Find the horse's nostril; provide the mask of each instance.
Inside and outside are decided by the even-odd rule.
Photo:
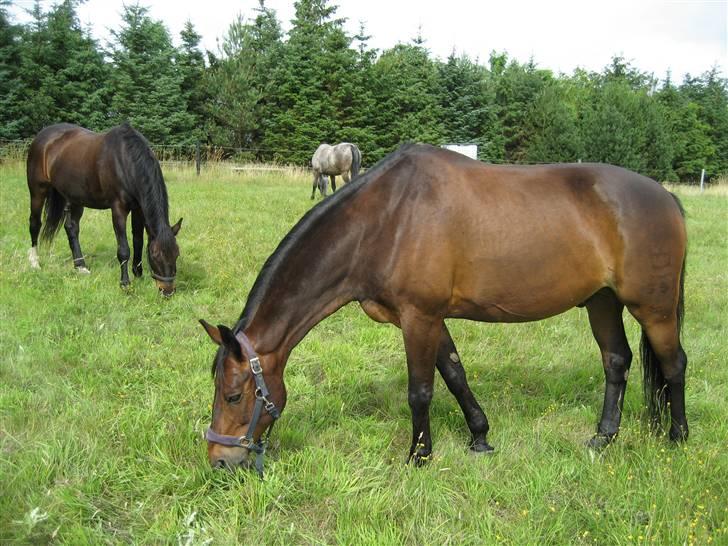
[[[226,466],[226,462],[222,459],[219,459],[212,465],[214,469],[225,469],[227,465]]]

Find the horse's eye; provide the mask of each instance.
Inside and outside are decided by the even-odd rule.
[[[237,394],[226,397],[226,402],[230,404],[234,404],[239,402],[241,399],[241,392]]]

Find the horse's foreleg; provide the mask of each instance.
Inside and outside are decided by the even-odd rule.
[[[335,175],[329,175],[330,180],[331,182],[332,192],[333,194],[336,190]]]
[[[437,356],[436,366],[450,391],[456,399],[463,413],[471,434],[471,450],[478,452],[492,452],[493,448],[488,444],[486,438],[489,428],[487,417],[476,400],[468,385],[466,376],[457,350],[446,326],[443,324]]]
[[[312,201],[315,197],[315,193],[317,188],[320,189],[320,173],[317,172],[319,171],[314,170],[313,186],[312,189],[311,199]]]
[[[68,239],[73,258],[73,262],[74,266],[79,273],[89,273],[80,245],[79,238],[79,232],[80,220],[85,209],[79,205],[68,205],[68,213],[65,220],[64,226]]]
[[[112,218],[114,230],[117,241],[117,258],[120,264],[121,273],[120,282],[121,286],[125,287],[129,285],[128,268],[128,263],[130,256],[130,251],[127,238],[126,229],[126,221],[128,214],[128,210],[121,202],[116,202],[112,207]]]
[[[131,213],[133,244],[133,256],[132,271],[135,277],[140,278],[143,272],[142,261],[142,257],[144,237],[144,217],[141,209],[133,209]]]
[[[429,459],[432,449],[429,414],[429,408],[433,393],[434,372],[441,331],[443,324],[440,318],[435,319],[414,310],[404,314],[401,318],[401,326],[403,334],[407,360],[408,372],[408,401],[412,414],[412,427],[413,435],[408,461],[413,462],[418,466],[424,464]]]
[[[618,432],[621,420],[624,397],[632,356],[625,333],[622,318],[623,305],[610,290],[604,290],[594,295],[586,303],[591,329],[601,351],[606,383],[602,414],[598,425],[597,434],[588,442],[590,447],[598,449],[603,448],[615,438]]]

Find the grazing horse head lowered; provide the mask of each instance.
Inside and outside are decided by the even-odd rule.
[[[319,146],[313,156],[311,163],[314,175],[311,199],[314,199],[317,187],[323,197],[327,195],[327,185],[326,175],[331,181],[332,192],[336,191],[335,177],[342,174],[345,184],[358,175],[361,167],[361,152],[356,145],[349,143],[341,143],[333,146],[325,143]]]
[[[408,145],[393,153],[331,197],[311,209],[286,236],[265,263],[252,288],[240,318],[232,329],[202,325],[219,347],[214,361],[215,403],[207,439],[210,464],[229,468],[251,465],[253,452],[260,471],[267,432],[286,404],[283,376],[291,351],[315,325],[346,304],[355,300],[374,321],[394,324],[402,330],[408,375],[407,399],[412,413],[412,438],[408,460],[421,465],[432,453],[429,408],[433,393],[434,371],[438,371],[461,407],[470,432],[469,446],[476,452],[490,452],[488,419],[469,388],[461,359],[444,320],[458,318],[488,322],[521,322],[542,320],[578,306],[585,306],[604,369],[605,387],[601,417],[589,446],[603,448],[617,436],[632,355],[621,318],[625,307],[642,328],[641,354],[648,411],[658,424],[667,410],[671,418],[669,438],[680,442],[688,437],[684,392],[687,358],[680,343],[687,236],[683,212],[678,200],[655,181],[625,169],[601,164],[568,164],[525,166],[487,165],[450,151],[423,145]]]
[[[131,211],[134,255],[131,269],[136,277],[142,277],[142,255],[144,231],[148,234],[148,258],[152,276],[161,292],[169,297],[175,290],[176,264],[179,253],[176,238],[181,226],[181,218],[174,226],[170,226],[168,216],[168,196],[160,166],[145,138],[127,123],[101,134],[70,124],[60,124],[47,127],[37,134],[30,146],[27,162],[27,179],[31,200],[30,228],[31,244],[29,259],[33,268],[39,268],[37,245],[42,223],[41,214],[45,207],[45,223],[42,237],[50,242],[63,222],[69,240],[75,268],[82,273],[89,273],[79,242],[79,223],[85,207],[100,209],[111,209],[113,226],[117,241],[117,255],[121,271],[120,283],[124,287],[129,285],[128,263],[131,256],[126,233],[127,216]]]

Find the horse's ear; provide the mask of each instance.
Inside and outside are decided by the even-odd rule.
[[[220,333],[222,340],[223,344],[230,350],[234,353],[239,360],[242,360],[242,352],[240,344],[231,330],[227,327],[223,325],[218,325],[217,328]]]
[[[218,345],[222,345],[222,336],[220,330],[212,325],[208,323],[203,319],[199,319],[200,323],[206,331],[209,337]]]
[[[175,238],[180,230],[183,218],[180,218],[177,223],[172,226],[171,228]]]

